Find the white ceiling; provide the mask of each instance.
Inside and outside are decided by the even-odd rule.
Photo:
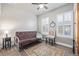
[[[33,5],[30,3],[5,3],[7,4],[3,3],[5,4],[1,4],[3,9],[2,9],[4,13],[5,10],[9,11],[8,10],[11,12],[13,12],[17,10],[21,12],[26,12],[33,13],[35,15],[39,15],[54,9],[64,5],[67,3],[49,3],[45,5],[49,8],[46,10],[45,9],[37,10],[38,5],[37,7],[37,5]]]

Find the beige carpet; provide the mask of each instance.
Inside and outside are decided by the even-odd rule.
[[[33,47],[31,47],[27,49],[24,50],[28,56],[63,56],[64,54],[64,50],[62,49],[60,49],[50,45],[42,43],[43,44],[39,44]]]
[[[16,48],[14,47],[10,49],[1,49],[0,52],[0,56],[19,56],[20,55]]]

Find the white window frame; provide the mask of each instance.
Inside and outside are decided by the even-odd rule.
[[[41,19],[41,23],[42,27],[41,25],[41,31],[43,35],[48,35],[49,34],[49,17],[48,17]],[[45,25],[45,27],[47,22],[48,24],[48,28],[47,29],[48,31],[46,33],[45,30],[43,30],[43,26]],[[45,20],[46,20],[46,21],[45,22]]]
[[[73,38],[73,11],[71,9],[70,11],[64,12],[57,15],[57,17],[61,15],[62,13],[63,18],[63,22],[62,24],[58,24],[56,21],[56,26],[57,30],[56,28],[57,34],[57,36],[60,37],[64,37]],[[68,24],[63,23],[66,22],[64,21],[65,17],[64,19],[65,13],[66,13],[70,12],[72,13],[71,18],[72,18],[72,22]],[[64,25],[71,25],[71,35],[65,35],[64,32]],[[63,26],[63,34],[62,35],[58,33],[58,26],[61,25]],[[58,19],[57,18],[57,20],[58,20]]]

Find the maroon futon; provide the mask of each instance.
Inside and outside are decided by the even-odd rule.
[[[31,31],[27,32],[16,32],[16,38],[17,36],[16,41],[19,45],[19,49],[20,48],[23,46],[31,43],[37,41],[36,37],[36,33],[38,32],[35,31]],[[17,40],[17,38],[18,38],[18,39]]]

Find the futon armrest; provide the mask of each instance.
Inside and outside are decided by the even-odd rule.
[[[16,36],[15,39],[15,43],[19,43],[19,37]]]
[[[16,35],[15,37],[15,46],[16,46],[18,50],[20,50],[19,47],[20,47],[19,44],[19,39]]]

